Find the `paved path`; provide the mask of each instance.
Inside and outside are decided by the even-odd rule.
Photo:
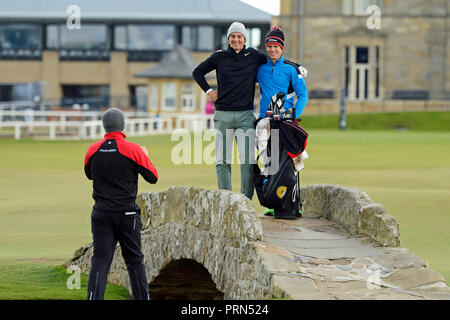
[[[304,299],[450,299],[450,289],[446,286],[444,277],[429,268],[427,262],[403,248],[378,247],[366,237],[349,235],[336,224],[325,219],[308,216],[295,220],[283,220],[261,215],[264,236],[263,241],[259,243],[263,255],[274,274],[273,279],[275,286],[279,288],[278,293],[279,298]]]

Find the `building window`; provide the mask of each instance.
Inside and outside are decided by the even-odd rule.
[[[174,49],[175,39],[175,27],[172,25],[141,25],[133,24],[128,26],[128,50],[153,50],[168,51]]]
[[[357,83],[356,96],[357,99],[361,99],[368,100],[368,74],[370,66],[369,63],[369,47],[356,47],[356,55],[355,66],[357,73],[356,79]]]
[[[261,29],[259,28],[248,28],[247,31],[249,39],[247,39],[246,44],[249,48],[250,47],[257,49],[260,47],[261,43]]]
[[[210,51],[213,49],[214,45],[214,30],[212,26],[199,26],[198,29],[198,40],[197,47],[196,49],[200,51]]]
[[[126,50],[127,48],[127,26],[121,25],[117,25],[119,26],[114,26],[113,33],[114,34],[113,41],[113,48],[117,50]]]
[[[0,85],[0,102],[8,102],[13,101],[13,86],[11,85]]]
[[[46,44],[45,44],[47,49],[58,49],[59,47],[59,26],[55,24],[51,24],[53,25],[47,25],[46,28]]]
[[[137,111],[147,112],[147,87],[145,86],[136,86],[135,91],[136,103],[136,107]]]
[[[35,83],[16,83],[10,84],[0,85],[0,101],[27,102],[33,102],[40,99],[42,96],[43,85],[37,82]]]
[[[82,49],[86,50],[93,49],[103,50],[108,49],[107,25],[83,24],[80,29],[73,29],[71,30],[66,27],[66,25],[60,25],[60,41],[61,39],[60,48],[63,49]]]
[[[221,49],[223,50],[227,49],[228,45],[227,34],[227,29],[229,28],[222,26],[216,26],[215,29],[215,48],[213,49],[217,50]]]
[[[380,53],[379,46],[370,47],[366,46],[346,46],[344,49],[344,84],[347,93],[347,97],[351,100],[367,100],[380,98]]]
[[[4,24],[0,26],[0,49],[41,49],[41,30],[40,26],[36,25],[22,24]]]
[[[150,95],[149,100],[149,104],[150,110],[158,110],[158,84],[154,83],[150,84],[149,93]]]
[[[147,95],[147,86],[143,85],[130,85],[129,87],[129,91],[130,95],[127,98],[127,102],[126,100],[127,105],[128,105],[136,109],[136,111],[140,111],[145,112],[147,111],[147,102],[148,104]],[[116,96],[118,97],[114,97],[115,102],[120,106],[123,101],[124,96]]]
[[[59,54],[61,60],[91,60],[95,61],[102,60],[109,60],[109,49],[108,30],[106,25],[94,24],[82,24],[81,29],[68,29],[64,23],[63,25],[59,25]]]
[[[71,107],[75,105],[79,105],[87,109],[96,110],[100,110],[101,107],[105,107],[109,106],[110,91],[108,85],[62,85],[62,94],[63,92],[62,106]]]
[[[356,47],[356,63],[368,63],[369,61],[369,48],[367,47]]]
[[[0,24],[0,59],[40,59],[42,54],[41,49],[42,49],[41,40],[41,26],[29,24]]]
[[[215,41],[214,27],[206,25],[194,26],[185,26],[187,25],[177,27],[178,39],[178,43],[182,45],[187,49],[193,51],[210,51],[214,50],[215,46]]]
[[[367,15],[366,9],[372,4],[376,4],[380,1],[366,0],[344,0],[343,6],[344,8],[344,14],[347,15]]]
[[[194,31],[192,27],[188,26],[183,26],[182,25],[180,34],[181,36],[181,40],[178,42],[185,48],[189,50],[193,50],[195,46],[194,39]]]
[[[162,87],[163,102],[162,106],[164,110],[176,111],[177,107],[177,87],[176,83],[172,82],[165,82]]]
[[[183,84],[182,93],[182,106],[183,110],[190,111],[194,110],[195,108],[195,95],[194,86],[191,82],[190,84]]]

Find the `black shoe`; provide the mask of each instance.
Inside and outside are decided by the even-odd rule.
[[[299,217],[294,214],[277,214],[275,211],[274,218],[277,219],[283,219],[294,220],[298,218]]]

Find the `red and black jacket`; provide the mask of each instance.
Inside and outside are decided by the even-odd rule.
[[[89,148],[86,154],[84,162],[84,167],[85,173],[88,179],[93,180],[93,197],[95,201],[94,209],[102,211],[133,211],[137,209],[135,201],[137,196],[138,182],[138,174],[141,174],[146,181],[153,184],[157,182],[158,178],[157,170],[146,155],[140,146],[125,140],[125,135],[120,132],[110,132],[105,135],[103,140],[93,143]]]

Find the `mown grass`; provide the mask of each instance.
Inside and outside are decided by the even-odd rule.
[[[66,268],[62,265],[50,266],[52,265],[42,264],[18,262],[6,262],[0,263],[0,300],[85,300],[87,289],[87,277],[81,273],[80,278],[80,285],[78,290],[75,282],[69,277],[76,275],[72,272],[68,274]],[[129,300],[131,298],[127,290],[122,287],[108,283],[105,295],[105,300]],[[69,280],[69,287],[67,283]]]
[[[435,132],[405,131],[319,130],[309,128],[307,119],[302,123],[310,134],[307,150],[311,157],[304,162],[306,167],[301,176],[301,185],[321,183],[338,184],[363,190],[376,202],[383,204],[389,213],[397,218],[400,224],[400,236],[402,245],[427,260],[434,269],[450,281],[450,216],[448,212],[450,205],[450,132]],[[91,241],[90,226],[90,213],[93,202],[91,182],[85,178],[83,170],[84,155],[91,141],[66,141],[0,140],[0,201],[2,205],[0,211],[0,273],[3,282],[0,286],[0,299],[50,299],[58,296],[58,292],[42,291],[30,295],[27,286],[39,280],[30,278],[26,285],[8,279],[18,279],[13,273],[23,274],[22,267],[16,267],[16,263],[36,259],[49,259],[53,263],[40,270],[43,274],[54,275],[51,270],[66,261],[77,248]],[[138,192],[166,190],[173,185],[189,185],[210,189],[217,189],[215,165],[175,165],[171,160],[172,147],[178,143],[166,135],[136,138],[130,140],[148,147],[152,161],[158,169],[160,180],[156,185],[149,185],[140,179]],[[233,165],[233,191],[239,192],[240,178],[238,165]],[[253,202],[258,213],[263,211],[255,195]],[[82,286],[80,298],[85,299],[85,291]],[[205,140],[203,148],[211,142]]]
[[[450,131],[450,112],[400,112],[398,113],[380,113],[350,114],[347,115],[347,129],[356,130],[406,130],[434,132],[435,131]],[[339,129],[339,115],[306,115],[302,117],[303,121],[302,124],[309,128],[324,129]]]

